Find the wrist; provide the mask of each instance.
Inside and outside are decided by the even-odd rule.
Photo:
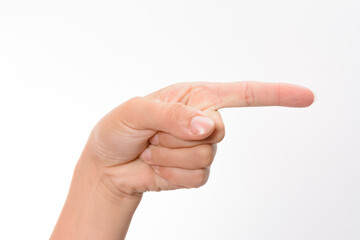
[[[90,152],[86,148],[76,166],[68,195],[64,206],[51,238],[52,239],[72,239],[76,238],[85,239],[123,239],[125,236],[133,215],[141,199],[142,195],[129,195],[114,191],[111,184],[110,180],[97,164]]]
[[[92,151],[85,148],[75,168],[72,183],[72,185],[76,185],[81,186],[84,188],[89,188],[88,192],[102,198],[108,202],[117,205],[121,206],[126,209],[131,210],[136,208],[142,197],[142,193],[135,193],[131,194],[124,191],[115,186],[106,170],[106,167],[101,165],[101,160],[98,155],[93,154]]]

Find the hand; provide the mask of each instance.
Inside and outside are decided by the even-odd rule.
[[[209,169],[215,154],[216,144],[222,140],[225,133],[223,124],[218,109],[232,107],[273,106],[304,107],[311,105],[314,98],[313,93],[305,88],[288,84],[252,82],[238,82],[234,83],[183,83],[170,86],[144,97],[137,97],[129,100],[116,108],[99,121],[93,130],[86,148],[92,155],[91,159],[101,174],[105,187],[115,194],[122,194],[135,196],[147,191],[154,191],[198,187],[205,183],[209,174]]]
[[[287,84],[277,84],[253,82],[239,82],[237,83],[184,83],[170,86],[144,97],[136,97],[120,105],[100,120],[93,130],[76,167],[68,196],[52,235],[50,239],[124,239],[132,217],[141,199],[142,193],[146,191],[156,191],[183,188],[199,187],[205,183],[209,174],[209,167],[214,157],[216,143],[222,140],[225,133],[223,124],[218,109],[228,107],[265,106],[273,105],[295,107],[306,107],[313,103],[313,93],[305,88]]]

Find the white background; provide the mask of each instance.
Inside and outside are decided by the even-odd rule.
[[[30,1],[0,0],[0,239],[46,239],[50,236],[66,196],[75,164],[93,126],[105,113],[133,96],[144,95],[173,83],[188,81],[211,81],[222,82],[248,80],[295,83],[311,88],[317,96],[315,104],[308,109],[268,108],[227,109],[221,110],[228,133],[219,147],[208,184],[199,189],[146,194],[135,215],[127,239],[272,239],[276,240],[301,239],[360,239],[360,126],[360,0],[343,0],[261,1],[257,0],[239,1],[156,0],[146,1]]]

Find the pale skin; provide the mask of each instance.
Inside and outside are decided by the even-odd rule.
[[[222,108],[235,107],[273,106],[302,107],[310,106],[314,100],[314,95],[309,89],[299,86],[281,83],[244,82],[222,83],[215,83],[198,82],[176,84],[150,94],[144,97],[137,97],[129,100],[117,107],[101,119],[92,131],[75,169],[70,189],[62,211],[50,239],[124,239],[134,213],[141,199],[144,192],[151,191],[173,190],[183,188],[196,188],[205,184],[209,176],[209,170],[216,152],[216,144],[222,140],[225,134],[224,125],[218,110]]]

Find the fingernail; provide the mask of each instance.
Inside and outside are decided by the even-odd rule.
[[[153,145],[158,145],[159,143],[159,139],[158,134],[156,134],[148,141]]]
[[[200,135],[204,134],[208,132],[212,129],[214,125],[214,121],[211,119],[207,117],[200,116],[197,116],[193,117],[190,123],[190,129],[194,135]]]
[[[147,162],[150,162],[151,158],[151,150],[148,148],[147,148],[141,153],[140,158],[141,159],[142,159]]]

